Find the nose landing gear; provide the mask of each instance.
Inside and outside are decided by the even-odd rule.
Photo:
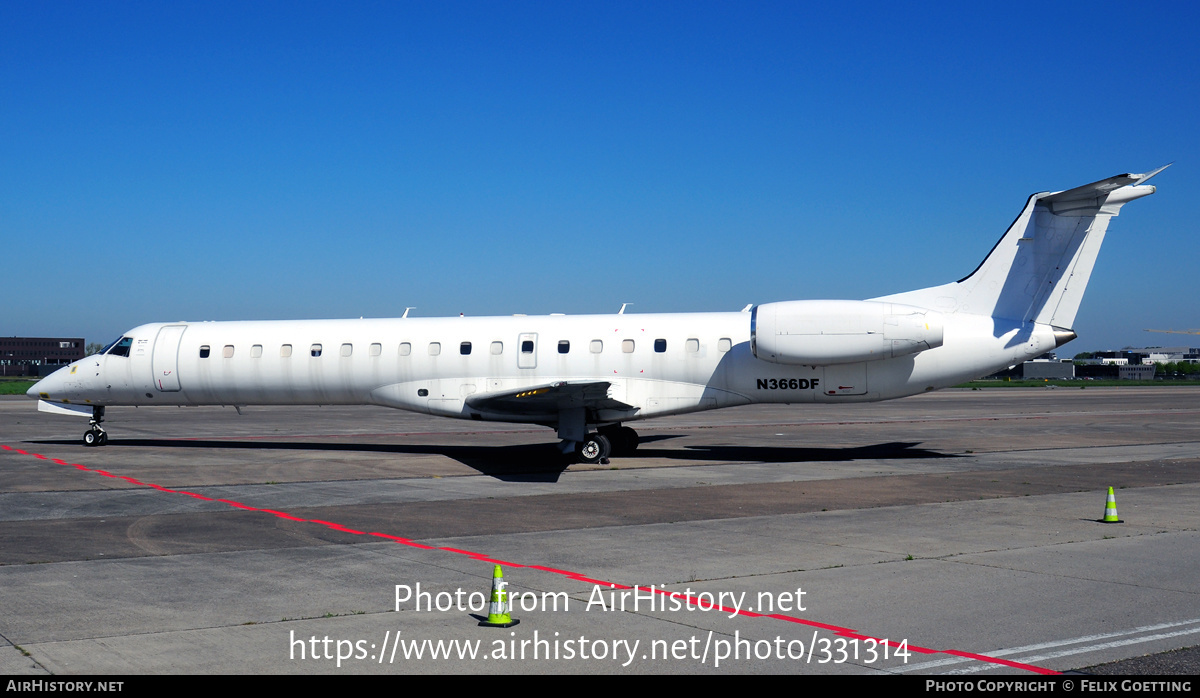
[[[89,447],[102,446],[106,444],[108,440],[108,436],[105,430],[100,425],[104,418],[104,412],[105,408],[102,406],[93,407],[93,411],[88,431],[86,431],[82,438],[83,445]]]

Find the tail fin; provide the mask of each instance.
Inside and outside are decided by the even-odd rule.
[[[1145,174],[1124,174],[1065,191],[1034,194],[1006,233],[976,270],[960,281],[935,287],[874,299],[926,307],[945,313],[961,312],[1008,319],[1021,323],[1034,322],[1070,330],[1072,326],[1109,222],[1124,204],[1155,192],[1155,187],[1142,184],[1170,165]]]

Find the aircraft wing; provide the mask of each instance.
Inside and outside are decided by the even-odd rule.
[[[561,410],[573,408],[632,410],[633,406],[609,397],[610,381],[583,381],[571,382],[563,381],[513,390],[472,395],[465,400],[469,407],[483,411],[527,415],[558,414]]]

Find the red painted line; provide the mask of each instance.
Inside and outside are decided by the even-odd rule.
[[[790,622],[798,623],[831,631],[839,634],[843,632],[851,633],[857,632],[851,629],[823,623],[780,614],[768,614],[767,617],[773,618]]]
[[[332,529],[340,531],[357,535],[366,535],[365,531],[360,531],[339,525],[330,523],[326,525]]]
[[[397,536],[386,534],[379,532],[371,532],[366,535],[368,535],[393,540],[399,542],[410,542],[411,539],[404,538]]]
[[[389,539],[394,541],[411,547],[428,550],[436,550],[437,547],[421,544],[406,538],[375,532],[366,534],[369,535]]]
[[[87,468],[79,464],[71,464],[78,469],[127,481],[165,492],[181,494],[208,501],[218,501],[239,509],[272,514],[285,519],[322,525],[332,529],[357,535],[367,535],[387,539],[402,545],[427,550],[438,550],[466,556],[478,560],[511,567],[534,569],[559,575],[576,581],[607,586],[612,589],[630,589],[634,587],[590,578],[580,573],[539,565],[530,565],[495,559],[484,554],[457,548],[428,546],[406,538],[375,532],[368,533],[323,520],[298,518],[278,511],[257,508],[230,500],[209,498],[192,492],[171,490],[151,483],[145,483],[126,476],[117,476],[102,470]],[[852,629],[782,614],[762,614],[717,606],[713,601],[703,601],[696,596],[656,588],[654,592],[674,598],[682,598],[699,607],[756,618],[770,618],[827,630],[837,635],[855,639],[869,639],[883,644],[884,639],[863,635]],[[1056,675],[1060,673],[1051,669],[954,649],[937,650],[908,644],[906,649],[923,654],[941,653],[987,663],[1000,665],[1046,675]],[[38,454],[33,454],[1,444],[4,449],[58,463],[63,461]],[[901,647],[898,641],[887,639],[887,645],[894,647]]]
[[[259,511],[272,514],[278,517],[300,522],[304,522],[307,520],[298,517],[292,516],[288,514],[281,512],[273,510],[265,509],[260,509]]]

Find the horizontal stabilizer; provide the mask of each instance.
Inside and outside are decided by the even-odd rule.
[[[1170,166],[1169,164],[1143,174],[1134,174],[1130,173],[1118,175],[1096,182],[1046,196],[1041,198],[1042,202],[1058,204],[1075,201],[1091,200],[1104,197],[1116,190],[1129,185],[1137,186],[1142,184]]]

